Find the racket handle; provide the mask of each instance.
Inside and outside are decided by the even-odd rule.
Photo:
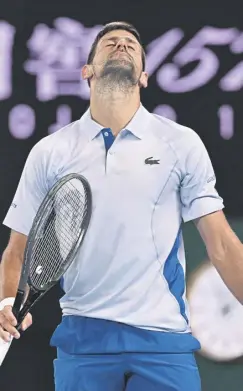
[[[30,287],[31,298],[29,297],[27,297],[27,299],[18,313],[17,320],[18,323],[16,329],[21,333],[20,327],[22,322],[26,316],[29,312],[32,307],[38,300],[41,297],[40,292],[36,291],[34,288]]]
[[[21,307],[24,300],[24,298],[25,292],[21,290],[18,289],[15,300],[13,305],[12,310],[13,313],[17,320],[19,312]]]
[[[6,342],[1,339],[0,340],[0,366],[1,366],[7,353],[10,348],[13,338],[12,337],[10,342]]]

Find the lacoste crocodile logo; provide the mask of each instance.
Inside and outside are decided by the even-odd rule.
[[[145,159],[145,164],[150,165],[160,164],[160,160],[158,159],[159,160],[153,159],[153,157],[150,157]]]

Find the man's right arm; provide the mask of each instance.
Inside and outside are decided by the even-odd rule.
[[[14,298],[16,294],[20,277],[24,256],[25,247],[26,247],[27,236],[12,230],[10,237],[8,245],[3,254],[2,259],[0,266],[0,301],[1,301],[7,298]],[[6,342],[9,341],[9,334],[16,338],[19,338],[19,333],[14,326],[16,326],[17,322],[12,312],[12,305],[6,305],[0,312],[0,338],[4,339]],[[32,321],[31,315],[29,313],[22,324],[22,329],[25,329],[31,325]]]
[[[48,171],[50,154],[49,149],[47,149],[47,140],[43,139],[33,147],[28,156],[16,191],[11,205],[3,222],[4,225],[11,229],[11,234],[9,242],[4,252],[0,266],[0,310],[0,338],[7,340],[9,336],[5,329],[12,335],[18,331],[12,326],[16,325],[16,320],[13,315],[11,309],[17,290],[20,277],[26,243],[33,221],[40,205],[49,188],[52,184],[52,180],[55,175],[55,167],[52,162],[50,172]],[[29,313],[22,324],[22,329],[31,324],[31,317]],[[11,305],[7,304],[10,300]],[[19,336],[19,332],[15,335]],[[6,298],[13,298],[9,300]],[[5,298],[6,300],[1,303]]]
[[[4,252],[2,256],[2,260],[0,266],[0,301],[8,297],[15,297],[19,281],[22,266],[23,262],[24,254],[27,238],[27,236],[17,232],[11,231],[10,239],[7,247]]]

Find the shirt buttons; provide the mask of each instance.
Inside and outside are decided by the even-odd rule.
[[[110,150],[109,149],[109,154],[112,155],[114,154],[114,152]]]

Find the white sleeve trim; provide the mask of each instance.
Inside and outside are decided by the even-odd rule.
[[[182,216],[185,223],[196,219],[209,214],[215,212],[222,210],[224,207],[224,205],[221,198],[211,198],[207,200],[205,199],[207,198],[202,198],[200,199],[196,199],[194,200],[192,205],[189,209],[185,209],[184,214],[182,210]]]

